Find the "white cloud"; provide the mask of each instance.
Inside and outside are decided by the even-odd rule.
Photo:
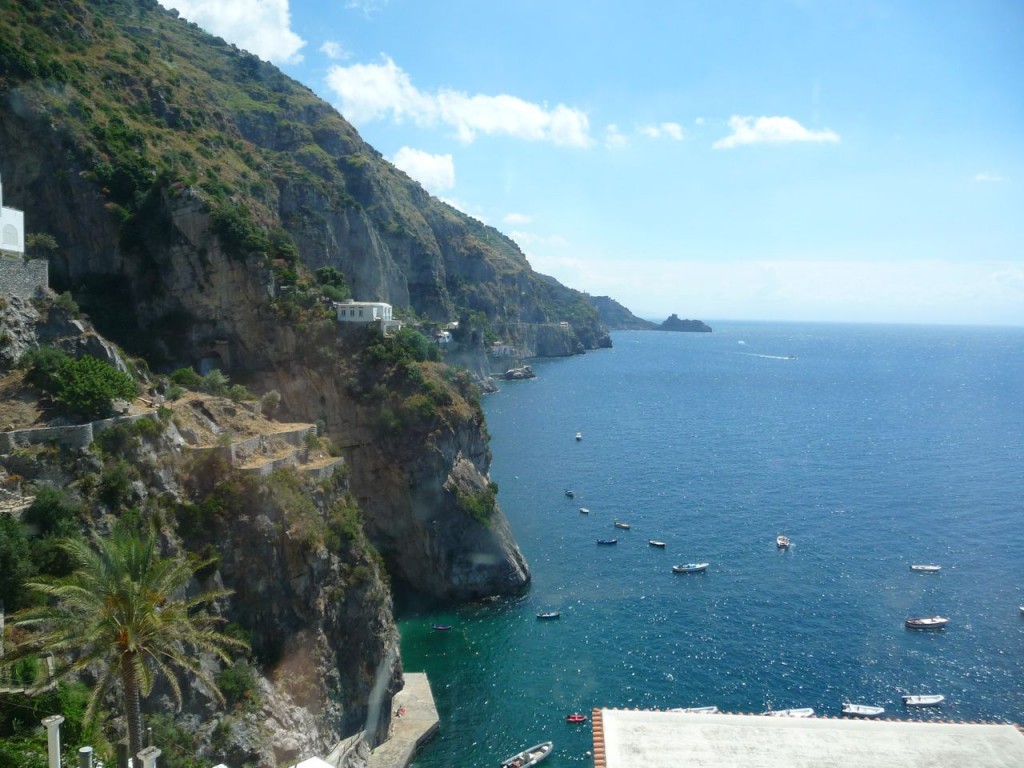
[[[346,9],[362,11],[367,17],[382,9],[387,5],[389,0],[350,0],[345,4]]]
[[[456,137],[467,144],[474,141],[478,135],[505,135],[531,141],[544,141],[563,146],[586,147],[592,143],[587,115],[580,110],[559,104],[553,108],[529,102],[511,95],[470,95],[456,90],[441,90],[435,93],[424,92],[413,85],[407,73],[386,56],[382,63],[331,67],[325,81],[340,101],[340,109],[347,119],[358,124],[389,117],[397,123],[407,119],[424,126],[443,124],[454,128]]]
[[[337,42],[328,40],[323,43],[319,49],[322,54],[326,55],[329,59],[336,60],[342,60],[349,59],[352,54],[346,50]]]
[[[748,144],[769,143],[817,142],[839,143],[840,139],[839,135],[829,129],[815,130],[807,129],[791,117],[766,117],[732,116],[729,121],[729,125],[733,132],[730,136],[718,140],[711,146],[715,149],[726,149]]]
[[[656,125],[654,124],[639,126],[638,131],[643,135],[651,139],[670,138],[679,141],[683,139],[683,130],[680,124],[673,122],[664,122]]]
[[[604,143],[606,148],[611,149],[616,149],[628,146],[629,142],[628,138],[621,132],[617,125],[613,124],[609,124],[606,129]]]
[[[504,216],[503,221],[504,224],[514,225],[524,225],[532,223],[533,217],[527,214],[511,212]]]
[[[1005,181],[1005,178],[999,174],[991,173],[980,173],[973,176],[974,181],[985,183],[996,183]]]
[[[266,60],[279,64],[301,62],[303,57],[298,53],[306,42],[290,28],[289,0],[161,0],[164,7],[177,9],[181,15],[208,31]]]
[[[562,235],[537,235],[532,233],[521,231],[512,231],[506,234],[517,243],[525,252],[527,249],[552,247],[557,249],[566,247],[569,243]]]
[[[393,164],[405,172],[429,191],[435,194],[454,187],[455,183],[455,172],[452,154],[436,155],[406,146],[404,146],[397,151],[392,159]]]
[[[701,117],[697,117],[694,121],[695,125],[702,126],[705,124],[705,118]]]

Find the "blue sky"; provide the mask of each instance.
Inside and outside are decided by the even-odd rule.
[[[662,319],[672,313],[692,318],[1024,325],[1024,3],[1017,0],[928,1],[820,0],[689,2],[664,0],[161,0],[207,30],[274,63],[338,108],[369,143],[437,196],[503,231],[518,243],[535,269],[594,295],[610,295],[644,318]]]

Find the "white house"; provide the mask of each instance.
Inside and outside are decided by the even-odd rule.
[[[24,212],[2,206],[3,200],[2,179],[0,179],[0,250],[19,254],[23,254],[25,249]]]
[[[392,305],[382,302],[360,302],[348,300],[343,302],[338,302],[334,304],[339,322],[368,323],[378,321],[388,322],[392,320]]]

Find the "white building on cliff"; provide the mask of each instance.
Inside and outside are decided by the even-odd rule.
[[[2,179],[0,179],[0,251],[23,254],[25,249],[24,215],[22,211],[2,206],[3,198]]]
[[[392,321],[392,305],[382,302],[359,302],[351,300],[341,302],[335,302],[338,322],[347,322],[368,323],[376,321]]]

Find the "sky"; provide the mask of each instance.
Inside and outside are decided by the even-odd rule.
[[[520,246],[534,269],[580,291],[613,297],[641,317],[791,321],[1024,325],[1024,1],[1012,0],[500,0],[160,0],[206,30],[273,63],[337,108],[372,146],[437,197],[504,232]]]

